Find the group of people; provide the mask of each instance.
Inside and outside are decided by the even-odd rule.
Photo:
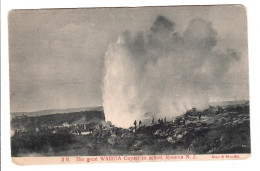
[[[162,124],[167,122],[166,117],[163,119],[164,118],[159,118],[158,121],[159,124]],[[137,122],[135,119],[134,124],[136,130],[137,127]],[[139,129],[142,125],[142,122],[140,119],[139,124]],[[152,120],[152,125],[154,125],[155,124],[154,117]]]
[[[163,117],[161,120],[159,117],[158,122],[160,124],[166,123],[166,116],[163,120]],[[153,117],[152,124],[153,126],[154,124],[154,119]]]
[[[167,122],[166,117],[162,118],[159,118],[158,121],[159,124],[165,124]],[[197,114],[199,122],[201,120],[202,112],[198,112]],[[186,122],[185,117],[184,119],[183,117],[181,121],[185,126]],[[134,123],[135,129],[136,131],[137,126],[137,122],[135,119]],[[155,125],[155,121],[153,117],[151,125]],[[140,119],[139,124],[139,129],[142,125],[142,122]]]
[[[137,121],[135,119],[134,123],[136,129],[137,126]],[[141,119],[139,122],[139,127],[141,127],[142,123]]]

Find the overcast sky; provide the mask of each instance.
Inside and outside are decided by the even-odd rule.
[[[102,96],[102,92],[104,73],[104,57],[110,43],[115,42],[120,34],[128,30],[133,33],[150,29],[157,16],[161,15],[175,23],[175,30],[182,34],[187,27],[190,20],[198,18],[207,20],[212,22],[212,26],[217,32],[217,44],[214,48],[219,49],[230,48],[235,50],[240,56],[240,60],[232,65],[230,69],[230,84],[239,85],[230,90],[225,90],[230,93],[223,92],[209,100],[214,101],[248,98],[247,29],[245,12],[243,7],[221,6],[195,6],[193,7],[161,7],[131,8],[112,8],[37,10],[14,10],[9,15],[9,39],[10,61],[10,80],[11,102],[11,112],[26,111],[34,111],[48,109],[82,107],[102,105],[103,101]],[[239,91],[239,95],[235,94]]]

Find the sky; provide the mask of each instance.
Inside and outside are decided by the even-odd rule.
[[[216,32],[217,43],[214,47],[215,50],[232,49],[239,55],[239,60],[230,64],[228,73],[225,77],[226,83],[233,85],[220,88],[210,96],[210,101],[216,101],[240,99],[248,99],[248,79],[247,34],[246,16],[245,9],[240,6],[197,6],[189,7],[181,6],[179,7],[157,7],[135,8],[102,8],[80,9],[57,9],[35,10],[14,10],[9,13],[9,48],[11,112],[66,108],[94,106],[98,106],[103,104],[103,83],[106,70],[105,59],[110,44],[117,42],[119,36],[124,32],[129,31],[134,34],[140,32],[148,32],[158,16],[163,16],[174,23],[174,29],[181,35],[183,35],[191,20],[197,18],[209,21]]]

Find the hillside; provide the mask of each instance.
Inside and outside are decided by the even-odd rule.
[[[25,156],[34,154],[40,156],[86,156],[109,155],[150,155],[173,154],[220,154],[251,153],[250,132],[250,127],[249,104],[244,105],[230,105],[226,107],[210,107],[202,111],[194,109],[188,111],[184,114],[177,117],[173,120],[164,120],[160,122],[154,122],[149,126],[141,125],[133,126],[128,129],[118,128],[107,122],[94,123],[94,130],[91,125],[87,125],[87,128],[73,126],[73,122],[75,122],[75,118],[69,116],[78,116],[77,118],[84,118],[89,112],[70,115],[71,114],[50,115],[38,117],[30,117],[34,119],[21,123],[16,123],[17,125],[32,125],[37,126],[37,122],[41,120],[45,123],[59,125],[66,121],[70,127],[50,128],[40,130],[22,131],[17,130],[11,138],[12,144],[12,156]],[[75,133],[75,131],[88,131],[87,134]],[[12,128],[15,123],[12,121]],[[81,124],[84,122],[76,122]],[[43,123],[38,124],[43,126]],[[77,121],[83,121],[80,119]]]
[[[210,102],[209,105],[212,106],[221,106],[236,105],[244,105],[249,103],[249,101],[247,100],[238,100],[234,101],[229,101],[215,102]]]
[[[103,106],[99,106],[95,107],[88,107],[76,108],[60,109],[56,109],[44,110],[32,112],[15,112],[11,113],[11,117],[13,118],[19,116],[26,115],[30,117],[31,116],[38,116],[54,114],[60,114],[69,113],[85,111],[103,111]]]
[[[16,117],[11,120],[11,128],[14,130],[18,130],[29,131],[37,129],[45,129],[46,127],[65,126],[75,125],[82,124],[86,124],[90,122],[93,122],[98,123],[105,120],[105,116],[103,111],[82,111],[80,112],[64,113],[58,114],[54,114],[38,116],[29,117],[27,116],[20,117]]]

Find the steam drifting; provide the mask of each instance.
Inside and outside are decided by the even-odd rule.
[[[145,122],[147,118],[151,123],[151,118],[173,117],[182,114],[187,110],[193,107],[202,109],[208,106],[210,92],[217,89],[219,85],[223,83],[223,77],[229,70],[231,63],[239,59],[238,55],[231,49],[220,51],[213,48],[217,46],[217,32],[212,26],[212,22],[200,19],[194,19],[190,21],[185,31],[182,33],[175,31],[175,23],[162,16],[158,16],[151,28],[148,32],[141,32],[133,34],[128,31],[124,32],[118,39],[117,43],[111,43],[105,57],[105,62],[106,70],[104,80],[103,98],[104,102],[104,111],[107,119],[117,126],[124,127],[128,127],[132,125],[134,120],[141,120]]]

